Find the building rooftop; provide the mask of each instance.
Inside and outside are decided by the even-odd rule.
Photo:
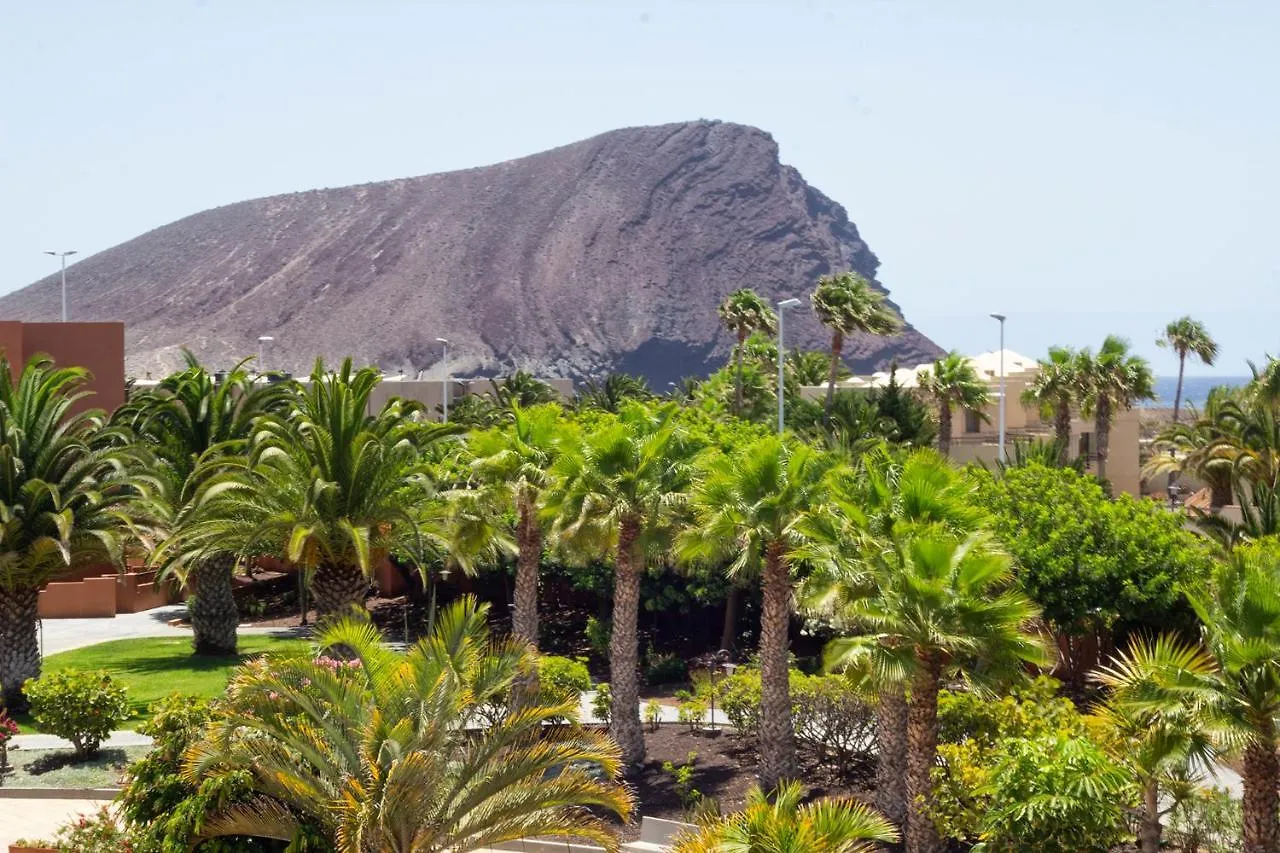
[[[1000,370],[1001,351],[997,350],[968,356],[968,360],[973,364],[979,375],[993,381],[998,381]],[[1010,377],[1020,374],[1035,373],[1039,368],[1038,361],[1011,350],[1003,349],[1005,376]],[[860,389],[883,387],[890,383],[890,371],[880,371],[869,375],[851,377],[837,384],[837,388]],[[898,385],[905,388],[919,387],[917,377],[919,372],[932,369],[932,361],[909,367],[900,367],[893,373]]]

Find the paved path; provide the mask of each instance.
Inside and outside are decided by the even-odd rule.
[[[78,799],[16,798],[0,798],[0,850],[7,850],[9,845],[20,839],[36,840],[40,839],[49,840],[59,827],[82,815],[93,815],[107,803],[103,801]]]
[[[191,636],[191,627],[174,627],[167,624],[170,620],[184,618],[187,612],[184,605],[172,605],[132,614],[122,614],[112,618],[47,619],[41,621],[42,651],[45,656],[114,640],[146,637]],[[241,627],[238,632],[243,635],[263,635],[306,636],[296,628],[274,627]]]
[[[10,749],[29,750],[74,749],[73,744],[69,741],[52,735],[42,734],[21,734],[12,738]],[[152,738],[132,730],[119,730],[111,733],[107,739],[100,746],[104,748],[120,748],[140,746],[151,746],[153,742]]]

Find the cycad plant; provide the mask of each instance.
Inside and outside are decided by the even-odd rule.
[[[679,407],[670,402],[655,409],[633,401],[624,405],[616,416],[601,417],[590,432],[563,446],[552,470],[552,482],[544,494],[543,518],[551,523],[551,539],[567,554],[584,560],[610,556],[614,564],[613,620],[609,651],[611,686],[610,733],[621,747],[624,761],[631,766],[644,760],[644,737],[640,719],[638,668],[638,617],[640,602],[640,580],[647,562],[668,553],[675,535],[687,521],[688,492],[697,448],[674,420]]]
[[[812,295],[812,305],[821,322],[831,330],[832,335],[826,397],[824,407],[824,422],[829,422],[843,347],[846,336],[861,333],[885,336],[896,334],[901,329],[901,319],[886,302],[883,294],[875,289],[867,279],[855,272],[845,272],[820,278]]]
[[[799,551],[807,542],[806,521],[821,511],[827,495],[827,475],[835,466],[835,459],[804,444],[793,444],[771,435],[729,454],[716,454],[706,457],[696,476],[692,502],[697,519],[681,535],[677,549],[683,559],[708,563],[726,561],[731,578],[760,577],[763,588],[759,655],[761,672],[760,785],[770,789],[783,780],[797,778],[796,750],[789,689],[789,629],[792,606],[792,573]]]
[[[286,560],[309,576],[319,617],[328,618],[354,608],[362,608],[372,572],[389,553],[398,553],[420,566],[440,556],[443,537],[431,535],[442,515],[422,449],[432,442],[458,432],[456,427],[426,423],[417,417],[418,407],[394,398],[372,415],[368,403],[380,376],[373,368],[354,370],[349,358],[337,372],[329,372],[318,362],[308,383],[287,411],[262,416],[244,457],[209,460],[191,510],[164,546],[163,558],[183,566],[229,550],[241,555],[269,554]]]
[[[722,323],[736,337],[735,351],[736,372],[735,389],[735,415],[741,416],[743,405],[743,359],[746,340],[754,333],[774,334],[778,320],[775,313],[764,299],[752,289],[742,288],[728,295],[717,309]]]
[[[870,853],[898,840],[898,835],[891,824],[861,803],[850,798],[825,799],[803,804],[804,787],[794,782],[782,783],[770,798],[758,787],[748,792],[744,809],[727,817],[710,821],[698,830],[676,838],[675,853],[811,853]]]
[[[980,378],[971,360],[956,351],[952,351],[935,361],[932,368],[920,371],[917,376],[918,385],[923,392],[933,399],[938,408],[938,451],[945,456],[949,456],[952,437],[952,423],[953,409],[957,406],[974,412],[981,418],[986,418],[981,409],[989,402],[990,397],[986,383]]]
[[[87,372],[80,368],[57,368],[47,356],[34,356],[18,373],[4,356],[0,356],[0,688],[6,708],[25,709],[22,683],[39,675],[41,658],[37,637],[39,588],[65,572],[96,563],[120,563],[121,512],[133,491],[125,485],[126,451],[103,446],[101,411],[72,411],[86,395]]]
[[[631,797],[617,781],[621,766],[617,747],[604,736],[561,721],[576,718],[577,701],[551,706],[524,703],[518,711],[495,714],[521,672],[537,664],[533,651],[520,641],[492,639],[486,626],[487,608],[466,597],[444,609],[432,633],[402,655],[387,648],[374,628],[361,620],[340,620],[319,636],[320,656],[256,661],[241,668],[231,681],[224,711],[187,755],[185,773],[193,782],[208,775],[241,770],[251,775],[257,799],[205,820],[201,838],[233,835],[292,840],[306,823],[318,828],[341,853],[438,853],[478,849],[541,835],[569,836],[617,848],[613,835],[592,808],[627,818]],[[325,657],[324,648],[341,648],[342,658]]]
[[[242,455],[261,414],[282,411],[291,402],[292,384],[257,382],[240,364],[217,380],[188,352],[186,368],[163,379],[155,389],[136,394],[113,417],[113,422],[127,427],[150,452],[151,457],[139,482],[142,493],[135,506],[137,528],[149,528],[152,535],[163,537],[182,524],[192,508],[200,479],[195,475],[203,462],[206,472],[217,459]],[[188,602],[193,631],[193,648],[196,655],[232,656],[236,654],[238,615],[232,591],[232,578],[237,556],[234,551],[213,549],[206,556],[177,567],[179,576],[193,595]]]

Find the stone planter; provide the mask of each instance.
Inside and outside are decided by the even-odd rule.
[[[58,848],[44,847],[36,847],[14,844],[9,844],[8,849],[9,853],[59,853]]]

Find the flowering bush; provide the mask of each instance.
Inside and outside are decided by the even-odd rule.
[[[73,743],[78,757],[94,756],[102,742],[129,714],[126,689],[117,683],[104,671],[68,671],[48,674],[24,684],[24,690],[31,704],[31,712],[40,731],[65,738]]]
[[[108,809],[104,807],[93,817],[82,816],[61,828],[55,836],[53,846],[60,850],[73,851],[77,853],[159,853],[160,848],[152,843],[136,838],[122,822],[118,822]]]
[[[0,708],[0,749],[5,748],[12,738],[18,734],[19,728],[17,724],[8,714],[3,708]]]

